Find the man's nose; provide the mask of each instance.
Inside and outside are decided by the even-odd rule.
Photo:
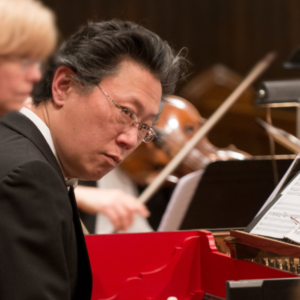
[[[134,148],[140,143],[140,139],[138,137],[138,128],[134,126],[133,126],[125,129],[124,129],[122,133],[118,135],[117,140],[118,143],[123,144],[121,145],[127,149],[125,150],[128,150]]]
[[[41,78],[41,69],[39,64],[37,63],[35,63],[28,67],[26,74],[27,80],[34,83],[39,81]]]

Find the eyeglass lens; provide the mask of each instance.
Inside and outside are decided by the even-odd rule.
[[[98,88],[121,110],[120,113],[117,119],[121,124],[129,126],[134,126],[138,124],[138,134],[139,138],[143,140],[146,143],[151,141],[156,137],[156,133],[154,129],[151,127],[146,125],[140,124],[138,118],[135,113],[130,110],[125,108],[121,108],[102,88],[98,85]]]
[[[126,109],[122,109],[118,118],[118,121],[123,124],[125,125],[129,125],[133,126],[138,123],[138,119],[136,115],[132,112]],[[139,125],[138,135],[144,142],[148,142],[152,141],[155,137],[155,131],[151,128],[148,127],[144,125]]]

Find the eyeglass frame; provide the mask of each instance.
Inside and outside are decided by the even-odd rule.
[[[14,62],[20,63],[21,65],[22,71],[24,72],[28,71],[31,67],[35,65],[38,69],[41,69],[42,67],[42,61],[37,59],[32,59],[27,57],[10,55],[2,55],[1,57],[7,60]]]
[[[121,110],[121,113],[125,110],[130,112],[132,115],[136,117],[137,122],[135,121],[132,125],[134,128],[136,125],[140,125],[136,128],[138,128],[138,132],[142,129],[143,126],[147,126],[147,135],[148,131],[151,131],[151,140],[148,140],[144,138],[142,138],[138,135],[138,137],[142,139],[143,142],[146,143],[153,141],[157,136],[157,134],[153,126],[150,126],[146,124],[141,124],[136,114],[131,110],[127,108],[123,108],[110,96],[98,85],[96,86],[110,99],[117,108]]]

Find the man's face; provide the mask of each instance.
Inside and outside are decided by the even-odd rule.
[[[40,80],[41,74],[39,67],[34,63],[30,63],[30,59],[26,62],[26,58],[12,57],[0,57],[0,117],[9,111],[14,110],[20,110],[23,105],[24,101],[29,97],[35,83]]]
[[[138,127],[127,127],[119,123],[117,118],[121,110],[96,86],[89,95],[79,94],[72,86],[62,108],[59,108],[55,116],[56,120],[50,120],[50,127],[58,158],[66,176],[87,180],[98,180],[114,168],[140,144],[141,140],[138,136]],[[125,60],[120,65],[116,75],[104,78],[99,85],[117,104],[134,112],[142,124],[152,125],[155,117],[158,113],[162,93],[161,82],[148,71],[133,61]]]

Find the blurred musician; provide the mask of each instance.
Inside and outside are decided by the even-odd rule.
[[[0,0],[0,24],[1,28],[0,41],[0,118],[6,113],[11,110],[21,110],[25,99],[29,96],[32,91],[34,83],[38,82],[41,77],[41,73],[40,68],[42,63],[56,47],[57,33],[52,12],[37,2],[29,0]]]
[[[91,299],[91,273],[84,239],[80,225],[73,189],[77,178],[84,180],[97,180],[113,169],[143,141],[147,142],[156,136],[151,126],[158,114],[160,102],[163,96],[173,92],[180,70],[182,59],[174,54],[170,47],[152,32],[130,22],[110,21],[111,22],[92,23],[70,38],[51,60],[33,96],[34,106],[30,109],[24,108],[19,112],[13,111],[2,117],[0,127],[0,247],[0,299]],[[27,60],[12,60],[20,70],[25,72],[36,67],[37,56]],[[28,84],[27,94],[32,84]],[[23,13],[28,11],[22,8]]]
[[[115,178],[114,171],[98,182],[82,182],[76,187],[75,192],[77,204],[81,211],[80,214],[83,222],[89,231],[91,233],[95,233],[99,234],[104,233],[111,233],[116,231],[141,232],[148,232],[153,230],[145,219],[149,216],[149,212],[143,204],[139,203],[136,197],[138,195],[128,187],[134,185],[129,178],[123,178],[121,185],[116,184],[119,178],[118,174]],[[124,187],[124,181],[125,180],[126,184]],[[119,170],[115,171],[119,174]]]

